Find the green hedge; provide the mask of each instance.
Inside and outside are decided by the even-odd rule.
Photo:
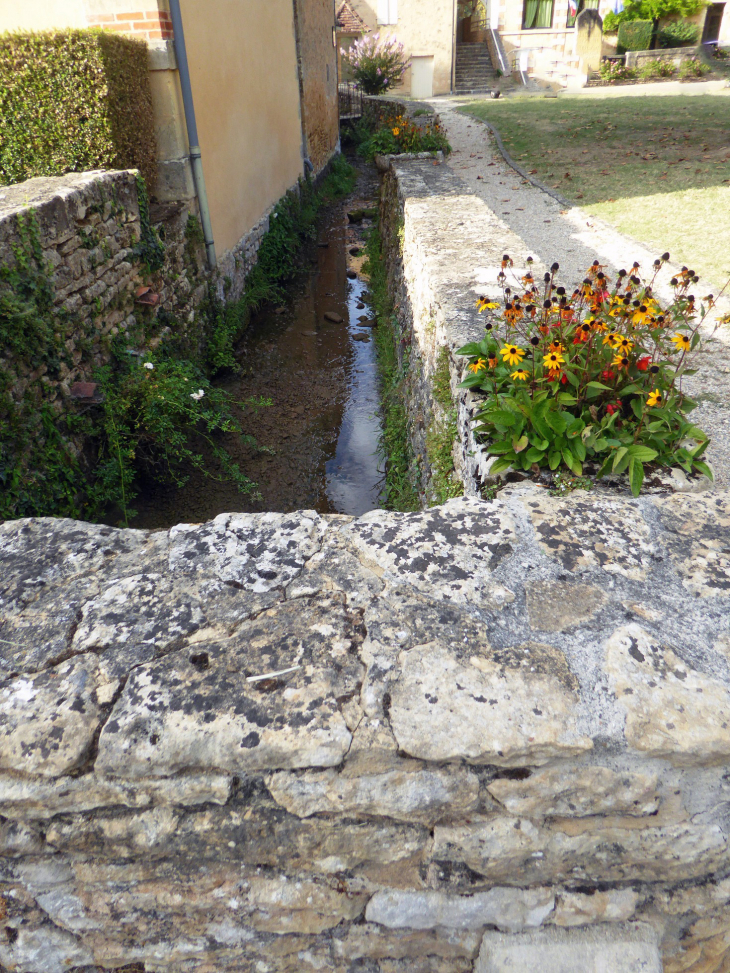
[[[653,32],[653,21],[649,20],[633,20],[635,21],[625,22],[620,24],[618,32],[618,51],[639,51],[650,50]]]
[[[35,176],[59,175],[70,171],[139,168],[149,186],[156,185],[156,148],[146,43],[101,30],[69,30],[65,31],[0,35],[0,184],[13,184]]]
[[[666,23],[658,32],[658,41],[659,47],[665,48],[686,47],[696,46],[699,42],[700,36],[700,29],[699,25],[683,20]]]

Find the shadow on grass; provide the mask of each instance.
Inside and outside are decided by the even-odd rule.
[[[510,154],[544,183],[583,206],[635,197],[730,185],[730,98],[726,95],[695,96],[658,96],[614,98],[605,100],[564,97],[557,99],[526,99],[472,103],[459,110],[496,125]]]

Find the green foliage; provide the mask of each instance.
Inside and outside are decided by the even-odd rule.
[[[385,487],[381,505],[387,509],[406,511],[418,510],[420,506],[416,484],[418,475],[411,449],[407,415],[404,403],[404,391],[409,357],[405,352],[399,361],[398,352],[398,325],[388,293],[385,267],[382,254],[381,240],[378,230],[375,226],[368,235],[365,248],[367,256],[362,270],[370,277],[369,287],[378,325],[373,331],[380,377],[383,430],[379,447],[380,454],[385,462]]]
[[[595,261],[582,287],[571,298],[559,296],[554,282],[557,263],[543,288],[538,288],[529,272],[516,280],[515,296],[505,293],[502,337],[490,320],[484,340],[464,346],[457,353],[470,357],[469,375],[461,387],[480,388],[488,395],[476,418],[476,431],[489,439],[489,453],[496,457],[489,471],[494,475],[511,467],[527,471],[565,467],[579,478],[584,472],[583,463],[593,463],[599,476],[627,472],[632,493],[640,493],[646,463],[712,475],[702,458],[710,440],[686,416],[696,405],[682,390],[683,375],[692,375],[688,357],[700,344],[700,326],[706,313],[687,291],[699,279],[690,270],[671,280],[675,301],[663,311],[652,295],[656,277],[669,255],[655,261],[653,277],[641,280],[637,262],[630,273],[620,272],[615,286],[609,291],[609,282]],[[499,305],[484,298],[477,303],[480,310],[487,310]],[[499,277],[506,287],[504,268]]]
[[[620,53],[624,51],[642,51],[650,49],[653,35],[653,20],[634,20],[620,23],[618,34],[618,42],[617,51]]]
[[[5,34],[0,36],[0,183],[13,184],[35,176],[59,175],[69,171],[82,171],[100,168],[138,168],[149,184],[156,181],[156,148],[146,43],[99,30],[69,30],[27,34]]]
[[[343,59],[349,64],[354,79],[366,94],[373,95],[382,94],[402,81],[403,74],[410,64],[410,60],[406,58],[404,46],[394,36],[380,40],[380,35],[377,33],[364,36],[355,41],[351,47],[342,53]]]
[[[693,23],[682,20],[667,23],[660,28],[657,35],[658,46],[662,48],[687,47],[698,45],[700,37],[700,28],[698,24]]]
[[[637,69],[626,66],[622,61],[609,61],[605,60],[600,63],[599,71],[602,79],[609,82],[617,82],[621,81],[632,80],[637,77]]]
[[[355,186],[355,172],[342,155],[336,155],[332,161],[329,172],[318,189],[311,180],[301,181],[298,190],[288,194],[278,203],[270,217],[269,228],[260,245],[256,263],[246,278],[243,296],[237,301],[223,302],[210,290],[204,309],[207,320],[205,360],[208,368],[212,373],[237,367],[234,352],[235,345],[246,327],[251,313],[267,302],[283,300],[285,286],[292,278],[298,269],[298,257],[302,243],[312,236],[318,211],[326,203],[349,194]]]
[[[193,469],[213,478],[209,463],[211,455],[220,465],[223,478],[234,482],[242,493],[255,492],[255,485],[232,460],[219,441],[220,434],[233,433],[240,440],[256,446],[254,438],[244,434],[231,411],[232,400],[227,393],[214,387],[192,362],[158,355],[141,362],[136,357],[127,355],[99,371],[98,376],[104,394],[103,411],[103,435],[100,441],[92,496],[98,506],[117,505],[122,511],[125,524],[134,511],[130,506],[135,494],[135,482],[140,472],[158,481],[183,486]]]
[[[620,14],[608,13],[604,19],[604,32],[615,32],[622,23],[640,20],[649,20],[653,21],[672,16],[687,17],[695,15],[707,5],[707,0],[629,0]]]
[[[150,273],[160,270],[164,264],[165,252],[163,246],[150,222],[149,209],[149,201],[145,181],[142,175],[138,172],[136,179],[140,220],[140,238],[134,249],[134,253],[142,262]]]
[[[644,79],[648,79],[656,77],[670,77],[675,73],[676,68],[670,61],[654,58],[641,62],[638,68],[638,76]]]
[[[711,72],[711,67],[701,60],[697,58],[689,58],[682,61],[679,70],[679,77],[682,79],[699,78]]]
[[[435,369],[431,379],[431,388],[436,401],[444,411],[443,415],[434,418],[429,426],[426,438],[426,449],[431,470],[431,488],[432,494],[431,505],[443,503],[449,499],[463,494],[463,482],[456,476],[453,455],[453,446],[458,434],[457,415],[451,392],[450,375],[450,357],[448,347],[442,346],[439,352]]]
[[[442,151],[446,154],[451,153],[451,147],[439,122],[434,120],[423,126],[415,124],[402,114],[394,113],[391,117],[378,126],[364,126],[359,130],[358,153],[370,161],[377,155]]]

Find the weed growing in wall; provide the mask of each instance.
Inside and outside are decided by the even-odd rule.
[[[426,449],[431,470],[430,488],[431,494],[430,505],[436,505],[463,494],[463,483],[456,474],[454,463],[453,448],[458,435],[457,412],[451,393],[450,382],[449,353],[447,346],[440,349],[431,383],[432,393],[442,412],[430,421],[426,437]]]
[[[385,488],[383,494],[383,506],[387,509],[403,511],[418,510],[420,506],[416,485],[419,477],[412,453],[403,393],[408,364],[408,354],[404,353],[401,364],[397,353],[398,325],[388,293],[385,266],[382,253],[381,239],[376,226],[368,234],[365,247],[366,257],[362,270],[369,276],[369,286],[378,326],[373,332],[381,384],[381,397],[383,421],[383,430],[380,443],[380,453],[385,463]]]

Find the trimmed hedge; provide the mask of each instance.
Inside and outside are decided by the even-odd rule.
[[[650,50],[653,32],[653,20],[635,20],[619,24],[617,51],[639,51]]]
[[[59,175],[71,171],[138,168],[151,188],[156,183],[156,145],[146,43],[97,29],[0,34],[0,184],[12,184],[37,176]]]
[[[684,20],[680,20],[667,23],[661,27],[658,33],[658,45],[662,48],[688,47],[695,46],[699,43],[700,35],[700,28],[697,24]]]

